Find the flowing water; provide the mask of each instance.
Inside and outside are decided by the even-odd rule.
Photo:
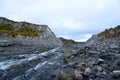
[[[58,80],[61,67],[61,66],[63,55],[59,52],[56,51],[60,48],[54,48],[56,49],[52,49],[52,50],[41,53],[35,54],[25,54],[13,55],[9,57],[7,56],[1,56],[0,63],[0,80]]]

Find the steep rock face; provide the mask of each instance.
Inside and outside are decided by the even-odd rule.
[[[98,39],[99,41],[103,41],[107,39],[110,39],[120,37],[120,25],[116,26],[118,27],[108,29],[104,29],[106,30],[98,34]]]
[[[86,43],[88,44],[86,45],[92,45],[98,42],[98,35],[91,35],[93,36],[89,39],[88,39]]]
[[[16,45],[32,46],[45,47],[51,47],[51,48],[62,45],[62,42],[57,38],[56,37],[49,27],[46,25],[39,25],[26,22],[17,22],[1,17],[0,18],[0,46]]]
[[[102,42],[108,39],[119,38],[120,38],[120,25],[116,26],[118,27],[108,29],[104,29],[106,30],[102,32],[97,34],[98,35],[93,35],[91,38],[87,40],[87,43],[93,43],[98,42]]]
[[[90,45],[95,46],[96,46],[96,47],[101,50],[104,49],[109,49],[110,48],[115,49],[113,48],[118,49],[120,50],[120,27],[118,24],[118,26],[114,28],[106,29],[106,30],[102,32],[97,34],[98,35],[94,35],[86,42],[86,46],[92,46]]]

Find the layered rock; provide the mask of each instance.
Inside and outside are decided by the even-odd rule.
[[[120,37],[120,25],[116,26],[118,27],[108,29],[104,29],[106,30],[98,34],[98,39],[99,41],[103,41],[107,39],[110,39]]]
[[[15,45],[26,46],[31,46],[36,47],[36,45],[39,49],[44,47],[45,48],[53,48],[59,46],[63,45],[62,44],[62,42],[58,39],[47,25],[42,25],[34,24],[26,22],[17,22],[1,17],[0,18],[0,44],[1,48],[3,46]]]

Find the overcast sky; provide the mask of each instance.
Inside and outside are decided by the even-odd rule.
[[[0,16],[8,18],[12,20],[19,21],[25,21],[38,24],[45,24],[49,26],[55,34],[57,36],[75,40],[80,41],[84,41],[88,39],[92,34],[94,34],[98,33],[102,31],[106,28],[114,27],[120,24],[120,0],[0,0]]]

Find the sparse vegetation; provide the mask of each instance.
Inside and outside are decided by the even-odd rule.
[[[60,52],[66,53],[70,53],[72,50],[72,48],[67,48],[63,50]]]
[[[61,80],[67,80],[67,74],[63,71],[62,70],[60,74],[61,76]]]
[[[61,37],[59,38],[63,43],[65,45],[70,44],[74,44],[77,43],[73,40],[69,39],[65,39]]]
[[[106,28],[104,32],[103,30],[103,32],[98,34],[99,40],[99,41],[103,41],[107,39],[118,37],[120,36],[120,25],[116,26],[118,27],[107,29]]]
[[[35,37],[41,35],[39,34],[43,32],[44,31],[40,31],[36,29],[34,29],[28,26],[23,26],[19,29],[17,30],[13,28],[10,24],[0,24],[0,31],[1,35],[3,33],[5,33],[14,37],[17,35],[29,36],[30,37]]]
[[[0,24],[0,30],[8,30],[9,31],[13,30],[13,29],[10,24]]]

